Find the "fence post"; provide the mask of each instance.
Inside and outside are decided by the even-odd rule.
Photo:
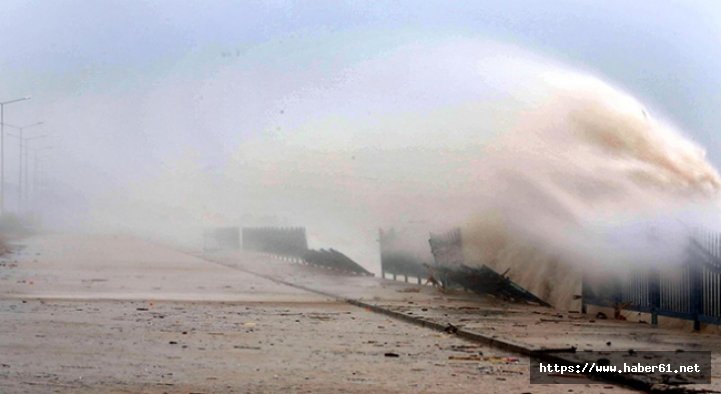
[[[380,253],[381,273],[381,277],[384,281],[386,279],[385,260],[385,248],[386,242],[383,229],[379,228],[379,234],[378,238]]]
[[[589,292],[588,279],[587,275],[584,271],[582,274],[582,280],[581,287],[582,285],[581,294],[581,313],[585,314],[589,313],[587,311],[587,303],[589,296]]]
[[[624,281],[625,278],[616,278],[612,286],[611,299],[612,305],[611,305],[614,309],[614,318],[621,318],[617,314],[621,315],[624,309],[618,309],[623,305],[624,301],[623,293]]]
[[[660,290],[661,285],[660,282],[660,272],[656,269],[651,269],[648,276],[649,301],[650,305],[651,313],[651,324],[657,327],[658,323],[658,311],[660,308],[661,293]]]
[[[386,279],[386,272],[383,255],[381,253],[381,277],[382,279]]]
[[[701,327],[700,316],[703,312],[703,293],[702,270],[701,264],[697,263],[697,259],[695,258],[689,262],[689,279],[691,310],[694,322],[693,327],[695,331],[700,331]]]

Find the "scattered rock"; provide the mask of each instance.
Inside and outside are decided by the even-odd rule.
[[[450,323],[447,323],[447,325],[445,329],[443,330],[447,333],[452,334],[456,334],[458,331],[458,327]]]

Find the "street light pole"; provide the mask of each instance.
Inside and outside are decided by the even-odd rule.
[[[4,153],[5,149],[4,138],[4,106],[10,104],[30,99],[30,97],[24,97],[22,98],[0,102],[0,171],[0,215],[5,213],[4,205],[5,185],[5,170]]]
[[[24,126],[15,126],[8,124],[5,125],[14,128],[18,130],[19,148],[18,182],[18,212],[22,211],[23,192],[24,188],[23,183],[23,163],[24,143],[35,138],[26,138],[23,134],[24,130],[33,127],[42,125],[45,123],[42,121],[36,123]]]
[[[6,126],[11,127],[17,130],[19,135],[14,137],[17,137],[19,141],[19,153],[18,176],[18,212],[22,211],[23,193],[25,188],[23,182],[23,160],[24,148],[25,142],[36,138],[30,137],[31,138],[24,137],[24,130],[33,127],[39,126],[44,124],[44,122],[36,122],[36,123],[23,126],[16,126],[9,124],[3,124]],[[45,137],[44,135],[39,138]]]
[[[7,136],[17,138],[19,139],[20,150],[19,155],[20,162],[18,167],[19,171],[18,182],[18,207],[17,211],[20,215],[24,210],[22,209],[26,207],[24,195],[28,193],[29,184],[27,171],[27,157],[29,154],[28,150],[32,141],[48,137],[48,135],[41,135],[30,137],[24,137],[22,133],[23,129],[42,124],[44,122],[39,122],[32,125],[21,127],[5,124],[5,125],[16,129],[20,131],[20,134],[7,133]],[[25,157],[25,163],[23,163],[23,154]],[[23,168],[26,171],[23,173]]]

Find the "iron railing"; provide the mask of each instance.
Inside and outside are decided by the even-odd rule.
[[[699,330],[702,323],[721,324],[721,234],[706,235],[692,237],[689,242],[685,261],[675,267],[648,267],[630,272],[625,275],[598,280],[585,275],[583,281],[583,310],[588,305],[613,307],[618,314],[621,310],[637,311],[651,314],[651,324],[658,324],[658,316],[663,316],[691,320],[694,324],[694,329]]]

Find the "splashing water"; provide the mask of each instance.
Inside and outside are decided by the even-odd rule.
[[[670,126],[653,118],[640,104],[627,95],[591,77],[557,74],[551,81],[557,90],[548,103],[530,113],[518,128],[491,144],[477,177],[485,189],[479,197],[478,211],[464,229],[467,260],[489,264],[501,272],[510,269],[511,278],[555,305],[568,305],[578,290],[579,270],[616,270],[630,266],[679,264],[683,259],[689,228],[701,224],[701,211],[718,216],[717,202],[721,183],[718,173],[706,160],[702,149],[685,139]]]

